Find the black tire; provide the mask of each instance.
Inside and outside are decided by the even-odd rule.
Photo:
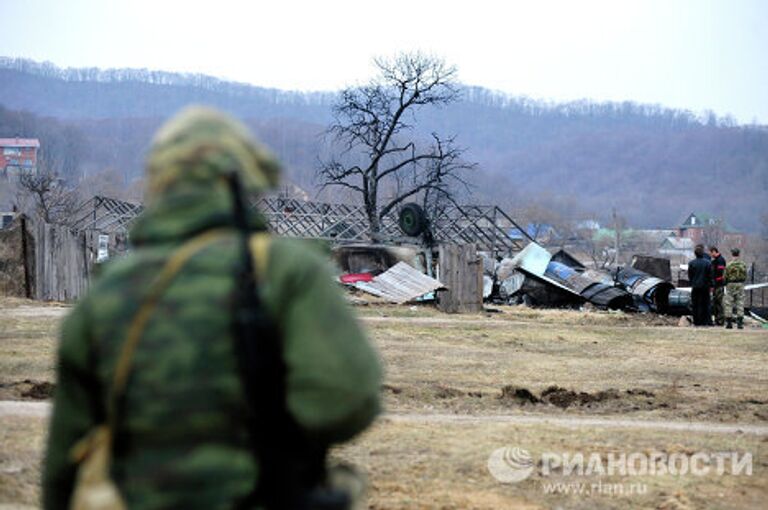
[[[408,203],[403,205],[399,214],[398,223],[401,230],[407,235],[413,237],[420,235],[426,229],[427,223],[426,215],[422,207],[415,203]]]

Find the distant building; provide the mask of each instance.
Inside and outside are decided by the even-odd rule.
[[[676,257],[686,261],[694,258],[694,249],[695,245],[693,240],[689,238],[682,238],[673,236],[669,236],[664,239],[660,245],[658,250],[659,254],[667,256],[671,258]]]
[[[700,244],[708,246],[717,245],[724,254],[726,249],[736,247],[743,247],[746,240],[745,234],[739,232],[722,219],[708,213],[690,213],[677,229],[677,237],[691,240],[693,245]]]
[[[0,176],[6,177],[10,175],[15,175],[25,172],[35,173],[37,169],[37,161],[40,144],[39,140],[34,138],[0,138]]]
[[[589,219],[587,220],[583,220],[577,223],[575,227],[576,230],[599,230],[601,227],[600,223],[595,220]]]
[[[553,225],[541,223],[528,223],[524,232],[517,228],[510,228],[507,234],[511,239],[518,241],[526,241],[531,237],[539,243],[547,243],[559,236]]]

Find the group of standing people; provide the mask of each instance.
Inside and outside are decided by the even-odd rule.
[[[696,258],[688,263],[688,275],[692,290],[691,300],[694,326],[721,326],[725,325],[726,329],[733,329],[734,316],[738,329],[743,329],[744,306],[744,286],[747,276],[747,269],[745,264],[740,258],[740,251],[737,247],[731,250],[732,259],[728,264],[716,246],[710,246],[707,254],[704,246],[700,244],[695,247],[694,253]]]

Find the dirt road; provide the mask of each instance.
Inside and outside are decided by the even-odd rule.
[[[638,429],[661,431],[680,431],[694,433],[751,434],[761,436],[768,436],[768,426],[733,423],[656,421],[611,417],[600,418],[582,417],[569,417],[529,414],[462,415],[454,414],[420,413],[390,413],[383,416],[381,420],[399,423],[444,423],[474,425],[483,423],[490,424],[531,425],[538,424],[571,428],[605,428]],[[52,406],[47,402],[9,401],[0,401],[0,417],[29,417],[48,418]]]

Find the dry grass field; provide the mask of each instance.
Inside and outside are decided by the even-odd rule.
[[[351,443],[333,450],[334,458],[353,462],[366,470],[370,480],[369,507],[376,509],[628,508],[682,509],[697,508],[763,508],[768,496],[768,333],[754,325],[743,332],[679,327],[674,319],[618,313],[549,311],[504,306],[496,313],[467,316],[445,316],[428,307],[359,306],[358,311],[383,358],[387,377],[383,390],[387,413],[371,429]],[[0,400],[26,400],[46,398],[52,382],[56,331],[65,309],[5,298],[0,303]],[[657,475],[567,476],[563,473],[544,474],[541,456],[549,452],[613,455],[656,452],[687,455],[722,452],[752,455],[752,475]],[[45,416],[14,414],[12,406],[0,407],[0,508],[37,505],[39,468],[46,423]],[[531,477],[518,483],[504,485],[492,477],[485,465],[491,452],[506,445],[526,449],[536,463]]]

